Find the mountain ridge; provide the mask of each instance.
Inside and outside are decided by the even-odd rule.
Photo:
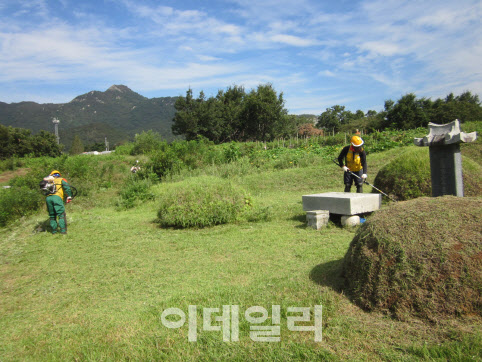
[[[176,139],[171,130],[172,120],[175,114],[174,103],[178,97],[147,98],[133,91],[125,85],[113,85],[104,92],[93,90],[81,95],[77,96],[68,103],[47,103],[41,104],[29,101],[8,104],[0,101],[0,124],[7,126],[17,127],[29,129],[34,133],[44,130],[51,132],[55,131],[52,121],[55,117],[60,120],[59,127],[60,141],[68,149],[75,134],[77,134],[84,143],[101,142],[107,137],[111,146],[127,141],[132,140],[135,134],[150,130],[160,133],[168,141]],[[90,125],[100,133],[96,136],[89,132],[89,137],[85,136]]]

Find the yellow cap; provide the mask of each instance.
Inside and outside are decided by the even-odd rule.
[[[55,174],[59,174],[61,177],[61,173],[57,170],[53,170],[50,174],[50,176],[53,176]]]
[[[364,141],[360,138],[362,137],[357,136],[353,136],[351,139],[351,144],[355,147],[359,147],[363,145],[364,143]]]

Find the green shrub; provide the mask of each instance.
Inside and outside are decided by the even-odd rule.
[[[159,185],[163,188],[160,198],[160,205],[158,213],[158,221],[162,226],[187,228],[190,227],[204,227],[233,222],[245,216],[251,220],[259,220],[266,217],[263,213],[249,212],[252,207],[252,200],[244,190],[225,179],[208,176],[201,176],[203,177],[190,178],[178,183],[166,184]]]
[[[140,179],[135,176],[137,175],[133,175],[127,179],[125,183],[119,192],[120,199],[117,203],[117,207],[123,209],[127,209],[136,206],[139,202],[154,199],[154,194],[150,190],[152,183],[149,179]]]
[[[50,171],[46,172],[38,168],[34,168],[36,169],[31,169],[28,173],[22,176],[17,176],[13,178],[10,182],[11,185],[20,188],[27,188],[31,190],[39,191],[39,182],[50,173]]]
[[[167,147],[167,143],[164,141],[162,141],[162,137],[159,133],[149,130],[148,132],[144,132],[144,131],[140,134],[135,134],[135,140],[134,145],[130,152],[131,155],[148,154],[157,150],[165,149]]]
[[[226,162],[232,162],[238,160],[241,156],[240,143],[232,142],[224,144],[224,155]]]
[[[24,163],[23,159],[15,157],[11,157],[9,158],[4,160],[0,160],[0,171],[4,171],[8,170],[11,171],[15,170],[19,167],[23,167]]]
[[[128,143],[123,144],[116,147],[115,149],[115,153],[118,155],[133,155],[135,154],[134,149],[136,145],[132,142],[128,142]]]
[[[178,158],[174,151],[169,148],[164,152],[160,152],[156,153],[151,157],[150,161],[146,163],[146,167],[147,167],[161,179],[172,173],[176,173],[183,169],[184,167],[182,160]]]
[[[9,223],[19,218],[30,214],[38,210],[43,203],[44,199],[38,190],[38,184],[36,189],[32,189],[28,187],[14,187],[7,189],[0,189],[0,227],[4,227]]]

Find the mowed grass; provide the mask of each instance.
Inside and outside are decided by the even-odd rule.
[[[313,167],[253,173],[232,180],[248,190],[259,205],[271,207],[272,219],[267,222],[232,224],[194,230],[160,228],[155,222],[157,211],[156,200],[126,211],[115,211],[115,190],[105,190],[92,196],[95,200],[78,199],[68,206],[69,235],[63,236],[34,231],[48,218],[45,212],[20,221],[8,229],[3,229],[0,244],[0,360],[274,360],[411,360],[439,358],[482,359],[480,348],[480,320],[450,320],[433,326],[418,320],[399,322],[382,315],[363,312],[342,293],[341,262],[355,233],[332,224],[320,231],[307,228],[301,202],[302,194],[341,190],[342,173],[331,163],[321,160],[319,167]],[[258,305],[270,311],[273,305],[281,305],[281,342],[257,342],[250,339],[251,325],[244,318],[245,309]],[[239,341],[224,342],[222,331],[204,331],[203,326],[203,308],[222,308],[224,305],[239,305]],[[314,342],[314,332],[290,331],[287,326],[287,307],[310,307],[312,311],[315,305],[323,305],[323,342]],[[162,324],[161,313],[168,308],[178,308],[188,315],[189,304],[197,306],[197,342],[189,342],[187,321],[181,328],[171,329]],[[370,157],[373,181],[374,172],[398,152]],[[164,186],[160,184],[153,188],[154,193]]]

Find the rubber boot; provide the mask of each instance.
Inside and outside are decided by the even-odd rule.
[[[351,185],[347,185],[346,183],[345,187],[344,192],[350,192],[351,188]]]
[[[50,218],[50,225],[52,229],[52,234],[56,234],[57,233],[57,229],[58,225],[56,219],[54,218]]]
[[[66,213],[64,212],[63,214],[59,215],[59,222],[60,230],[61,234],[66,234],[67,232],[67,226],[66,217]]]
[[[363,185],[358,185],[356,186],[357,190],[356,192],[359,193],[363,193]]]

